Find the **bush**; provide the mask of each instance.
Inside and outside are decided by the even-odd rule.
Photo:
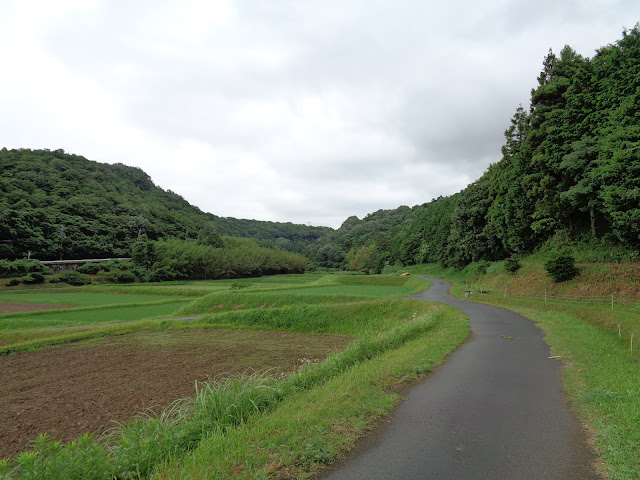
[[[38,284],[43,283],[45,279],[43,275],[41,273],[37,272],[33,272],[28,274],[22,278],[22,282],[26,284]]]
[[[0,277],[22,276],[31,273],[37,272],[45,275],[53,273],[51,269],[40,262],[41,261],[30,259],[20,259],[15,261],[5,260],[0,260]]]
[[[575,259],[569,252],[561,251],[553,254],[545,264],[544,267],[548,275],[557,283],[567,281],[572,279],[577,275],[578,271],[577,267],[575,265]]]
[[[114,270],[107,272],[101,272],[100,276],[102,280],[111,283],[132,283],[136,281],[136,275],[132,272],[128,270]]]
[[[517,257],[513,256],[509,258],[507,258],[504,262],[504,267],[507,272],[512,275],[516,273],[522,266],[520,262]]]
[[[80,273],[85,274],[94,275],[98,273],[99,271],[104,270],[100,263],[91,262],[85,264],[78,267],[76,271]]]
[[[11,287],[16,286],[20,284],[20,282],[19,280],[14,278],[14,279],[9,280],[9,281],[6,285],[6,286]]]
[[[487,270],[491,264],[488,261],[484,260],[480,260],[475,264],[474,268],[474,272],[476,275],[480,275],[482,276],[487,274]]]
[[[48,282],[52,284],[54,284],[61,283],[61,282],[60,278],[56,277],[52,277],[54,278],[50,278]]]
[[[77,272],[73,271],[63,271],[59,277],[60,280],[74,286],[80,286],[90,284],[91,282],[90,278]]]

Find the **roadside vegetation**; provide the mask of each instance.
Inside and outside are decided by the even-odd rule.
[[[434,264],[411,267],[412,271],[439,277],[453,282],[451,293],[461,298],[465,291],[472,291],[471,300],[501,306],[519,312],[535,321],[544,330],[553,355],[563,362],[563,379],[566,390],[572,401],[572,407],[588,430],[609,477],[614,480],[630,480],[640,478],[640,390],[638,381],[640,371],[640,263],[600,264],[577,262],[578,274],[574,279],[557,283],[543,267],[549,255],[540,252],[522,260],[522,268],[515,273],[508,272],[503,262],[472,263],[464,269],[444,268]],[[572,256],[578,260],[591,259],[591,255],[574,251]]]

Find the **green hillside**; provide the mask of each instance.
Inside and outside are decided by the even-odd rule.
[[[191,238],[215,232],[224,236],[249,237],[296,252],[302,251],[305,246],[333,229],[329,228],[220,217],[200,210],[175,193],[161,189],[141,169],[120,164],[103,164],[59,150],[34,150],[24,149],[8,150],[4,147],[0,152],[0,258],[23,258],[30,251],[33,257],[41,259],[74,258],[92,258],[129,256],[132,243],[142,234],[153,240],[172,237]]]

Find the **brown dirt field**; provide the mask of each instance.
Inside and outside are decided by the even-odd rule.
[[[73,308],[72,306],[56,305],[49,305],[26,303],[10,302],[6,302],[0,301],[0,314],[14,313],[19,312],[24,312],[42,310]]]
[[[261,331],[185,329],[134,333],[99,340],[0,357],[0,376],[2,383],[0,394],[0,458],[14,455],[28,448],[28,444],[40,433],[47,433],[60,440],[71,441],[86,432],[101,433],[114,426],[113,420],[123,421],[146,409],[167,406],[175,400],[194,395],[194,381],[243,372],[249,369],[262,370],[272,368],[290,371],[300,366],[304,359],[323,359],[333,351],[343,349],[351,339],[341,335],[316,335]]]

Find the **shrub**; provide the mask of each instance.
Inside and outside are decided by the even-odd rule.
[[[478,275],[486,275],[488,267],[491,265],[489,261],[483,260],[482,260],[477,262],[474,268],[474,272]]]
[[[28,274],[22,278],[22,282],[26,284],[38,284],[43,283],[45,279],[43,275],[41,273],[37,272],[33,272]]]
[[[16,286],[20,284],[20,282],[19,280],[14,278],[14,279],[9,280],[9,281],[6,285],[6,286],[11,287]]]
[[[512,275],[516,273],[522,266],[520,262],[517,257],[513,256],[509,258],[507,258],[504,262],[504,267],[507,272]]]
[[[553,254],[544,266],[547,273],[555,282],[562,282],[570,280],[576,276],[579,271],[575,265],[575,259],[572,255],[565,251],[560,251]]]
[[[54,284],[61,283],[61,282],[60,278],[56,277],[52,277],[54,278],[50,278],[48,282]]]
[[[77,272],[73,271],[64,271],[59,276],[60,280],[74,286],[80,286],[89,284],[91,282],[90,278]]]
[[[85,264],[78,267],[76,271],[83,274],[95,275],[96,274],[101,270],[105,270],[100,263],[91,262]]]
[[[37,272],[44,274],[49,274],[53,273],[51,269],[40,262],[40,261],[32,259],[21,259],[13,261],[5,260],[0,260],[0,277],[22,276],[30,273]]]
[[[114,270],[107,272],[101,272],[100,276],[102,280],[111,283],[132,283],[136,281],[136,275],[132,272],[128,270]]]

